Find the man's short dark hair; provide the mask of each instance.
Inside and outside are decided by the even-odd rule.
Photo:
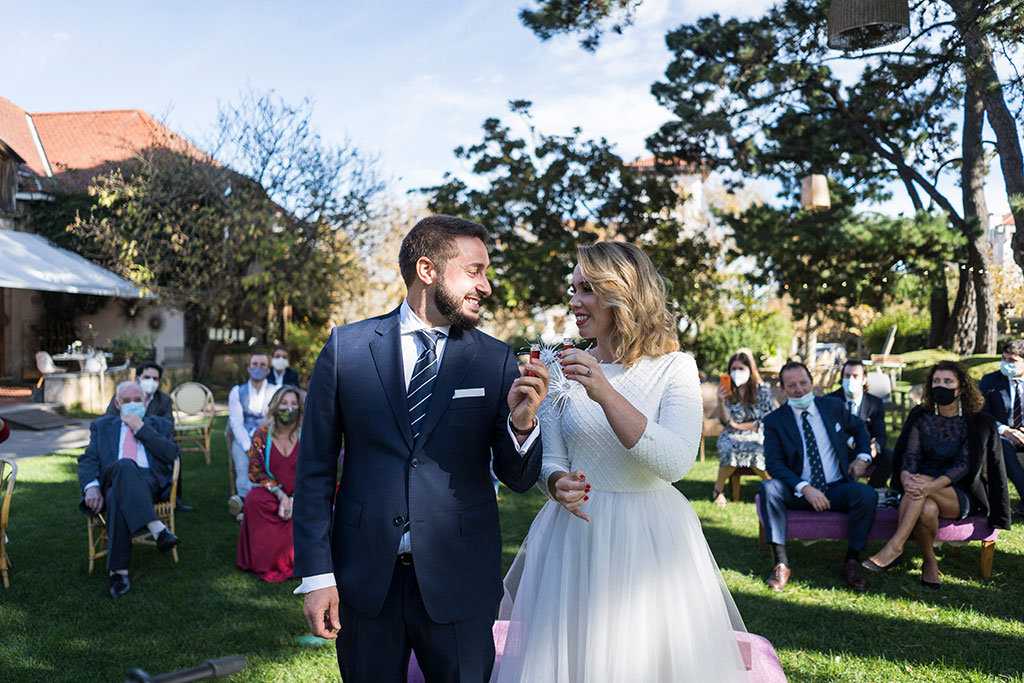
[[[1002,353],[1014,355],[1024,358],[1024,339],[1016,339],[1008,342],[1003,346]]]
[[[279,350],[283,351],[287,354],[289,354],[288,348],[283,345],[277,344],[279,345],[274,346],[274,347],[271,352],[271,356]]]
[[[460,237],[469,237],[479,239],[486,244],[489,238],[487,231],[482,225],[465,219],[446,215],[436,215],[420,220],[403,239],[399,255],[399,267],[404,282],[408,286],[414,281],[416,264],[420,258],[426,257],[432,262],[439,272],[443,272],[446,262],[458,253],[454,241]]]
[[[783,374],[787,371],[799,368],[804,370],[804,371],[813,383],[813,377],[809,369],[804,363],[797,361],[789,361],[783,365],[779,372],[779,377],[780,385],[783,381]]]
[[[156,370],[158,374],[158,378],[162,378],[163,371],[162,366],[154,361],[147,360],[140,363],[139,364],[136,369],[136,376],[140,377],[144,371],[151,368]]]
[[[863,369],[866,376],[866,369],[864,363],[861,359],[849,359],[845,361],[842,367],[841,374],[844,374],[848,367],[859,367]]]

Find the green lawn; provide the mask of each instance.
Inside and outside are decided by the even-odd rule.
[[[232,681],[337,681],[333,647],[309,648],[297,644],[305,629],[299,598],[290,594],[297,582],[270,585],[234,568],[238,526],[226,511],[228,478],[224,440],[215,437],[213,464],[207,468],[199,454],[185,454],[184,483],[187,495],[200,511],[178,516],[181,564],[147,546],[136,548],[133,559],[133,590],[115,603],[106,596],[107,579],[102,568],[88,575],[84,521],[78,511],[74,456],[60,455],[22,461],[12,511],[10,552],[14,565],[11,589],[0,591],[0,681],[118,681],[128,669],[139,666],[152,674],[188,667],[214,657],[243,653],[249,667]],[[757,524],[753,507],[754,479],[743,489],[743,501],[720,510],[707,501],[718,460],[711,447],[707,457],[679,486],[700,514],[709,541],[750,631],[765,635],[774,643],[791,681],[1019,681],[1024,665],[1024,534],[1020,525],[1000,537],[992,578],[985,583],[978,578],[979,546],[965,547],[959,558],[947,554],[939,560],[945,583],[942,590],[924,592],[918,581],[920,561],[915,552],[909,569],[884,576],[869,575],[870,592],[861,596],[846,589],[837,570],[845,545],[834,541],[790,548],[794,579],[785,595],[772,594],[762,582],[769,568],[768,554],[756,548]],[[502,488],[505,561],[508,565],[543,498],[537,490],[520,497]]]

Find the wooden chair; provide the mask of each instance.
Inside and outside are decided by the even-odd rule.
[[[86,516],[89,548],[89,574],[93,571],[95,560],[107,555],[108,536],[105,521],[101,515],[90,515]],[[167,500],[156,502],[154,506],[159,519],[165,524],[172,534],[175,534],[174,512],[177,490],[178,476],[180,472],[180,458],[176,458],[173,466],[171,491]],[[156,541],[147,529],[132,537],[133,544],[156,546]],[[171,550],[174,562],[179,563],[177,546]]]
[[[0,503],[0,574],[2,574],[4,588],[10,587],[9,571],[11,567],[11,563],[7,553],[7,530],[9,522],[10,505],[17,474],[17,464],[12,460],[0,458],[0,493],[3,497]]]
[[[750,467],[739,467],[729,476],[729,484],[731,488],[732,498],[732,502],[739,502],[741,486],[741,478],[744,476],[757,476],[762,481],[770,478],[766,471]]]
[[[195,382],[187,382],[175,388],[171,394],[175,427],[175,439],[181,448],[181,452],[203,452],[207,466],[211,462],[210,449],[211,429],[215,414],[213,393],[205,385]]]

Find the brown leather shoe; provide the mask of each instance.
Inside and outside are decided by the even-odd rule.
[[[780,563],[775,566],[767,582],[769,587],[773,590],[780,592],[786,590],[791,573],[790,568],[785,565]]]
[[[861,571],[860,564],[856,559],[846,559],[843,565],[843,572],[846,583],[852,590],[860,592],[866,590],[866,582]]]

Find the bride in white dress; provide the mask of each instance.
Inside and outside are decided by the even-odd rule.
[[[675,317],[667,310],[664,283],[648,257],[635,246],[624,243],[600,243],[579,248],[570,304],[582,337],[597,340],[590,352],[574,349],[561,353],[562,387],[555,380],[539,415],[544,452],[540,487],[550,499],[539,512],[505,580],[507,592],[500,616],[510,621],[504,652],[492,678],[493,682],[566,683],[687,681],[713,683],[749,680],[733,632],[744,628],[689,502],[672,485],[692,468],[701,438],[702,406],[697,369],[693,357],[678,351]]]

